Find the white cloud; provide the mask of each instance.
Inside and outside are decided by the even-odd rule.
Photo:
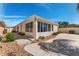
[[[40,6],[45,8],[47,9],[51,8],[46,4],[39,4]]]
[[[18,16],[20,15],[14,16],[16,15],[12,16],[0,15],[0,18],[25,18],[27,16]]]
[[[12,19],[14,20],[10,19],[12,20],[8,19],[6,19],[2,21],[5,21],[6,26],[10,27],[14,26],[24,20],[20,19]]]
[[[0,15],[1,18],[3,15]]]
[[[50,9],[54,6],[51,4],[43,3],[45,4],[40,4],[38,5],[46,9]]]
[[[23,18],[27,16],[25,16],[2,16],[5,18]]]
[[[50,18],[49,21],[54,22],[59,22],[61,19]]]
[[[11,26],[9,27],[14,26],[25,19],[26,18],[28,17],[26,16],[20,16],[18,15],[14,16],[16,15],[12,16],[0,15],[0,20],[3,20],[6,24],[6,26]]]

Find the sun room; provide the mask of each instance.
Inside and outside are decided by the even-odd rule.
[[[26,20],[20,23],[13,28],[18,32],[22,32],[26,34],[27,35],[31,36],[35,39],[37,39],[41,36],[45,36],[43,37],[51,35],[53,32],[57,32],[58,30],[58,24],[54,22],[51,22],[38,16],[32,16],[30,17]]]

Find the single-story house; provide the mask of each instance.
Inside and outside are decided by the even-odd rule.
[[[7,33],[12,32],[13,28],[14,27],[6,27],[6,25],[4,21],[0,20],[0,35],[6,34]]]
[[[57,23],[50,21],[47,20],[38,16],[34,15],[32,16],[18,24],[14,27],[14,30],[18,32],[22,32],[26,34],[27,35],[33,36],[35,38],[33,39],[37,39],[41,36],[45,36],[43,37],[51,35],[53,33],[58,31],[58,23]]]
[[[3,35],[3,32],[5,28],[5,22],[1,20],[0,21],[0,35]]]
[[[0,27],[0,35],[3,35],[4,27]]]
[[[9,33],[13,31],[13,27],[6,27],[7,31],[7,33]]]

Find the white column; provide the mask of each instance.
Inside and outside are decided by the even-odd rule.
[[[22,32],[25,32],[25,28],[26,28],[24,23],[22,26]]]
[[[36,19],[33,23],[33,29],[34,37],[35,41],[38,37],[37,38],[38,34],[37,31],[38,33],[38,26],[37,28],[38,25]]]
[[[36,39],[38,38],[38,23],[39,22],[35,21],[35,27]]]
[[[53,26],[54,30],[52,31],[57,32],[58,30],[58,26],[55,25]]]

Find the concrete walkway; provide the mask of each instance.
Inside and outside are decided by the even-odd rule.
[[[30,53],[35,56],[62,56],[63,54],[53,52],[42,50],[38,44],[39,43],[33,43],[35,44],[31,44],[24,47],[24,50]]]
[[[31,44],[24,47],[24,50],[29,52],[30,53],[35,56],[63,56],[63,54],[59,53],[52,52],[50,51],[46,51],[40,48],[41,47],[37,44],[39,43],[33,43],[35,44]],[[69,44],[75,46],[79,47],[79,35],[71,34],[66,34],[62,33],[58,35],[54,38],[47,41],[45,42],[53,42],[53,40],[64,39],[74,40],[74,43]],[[65,56],[65,55],[64,54],[64,56]]]

